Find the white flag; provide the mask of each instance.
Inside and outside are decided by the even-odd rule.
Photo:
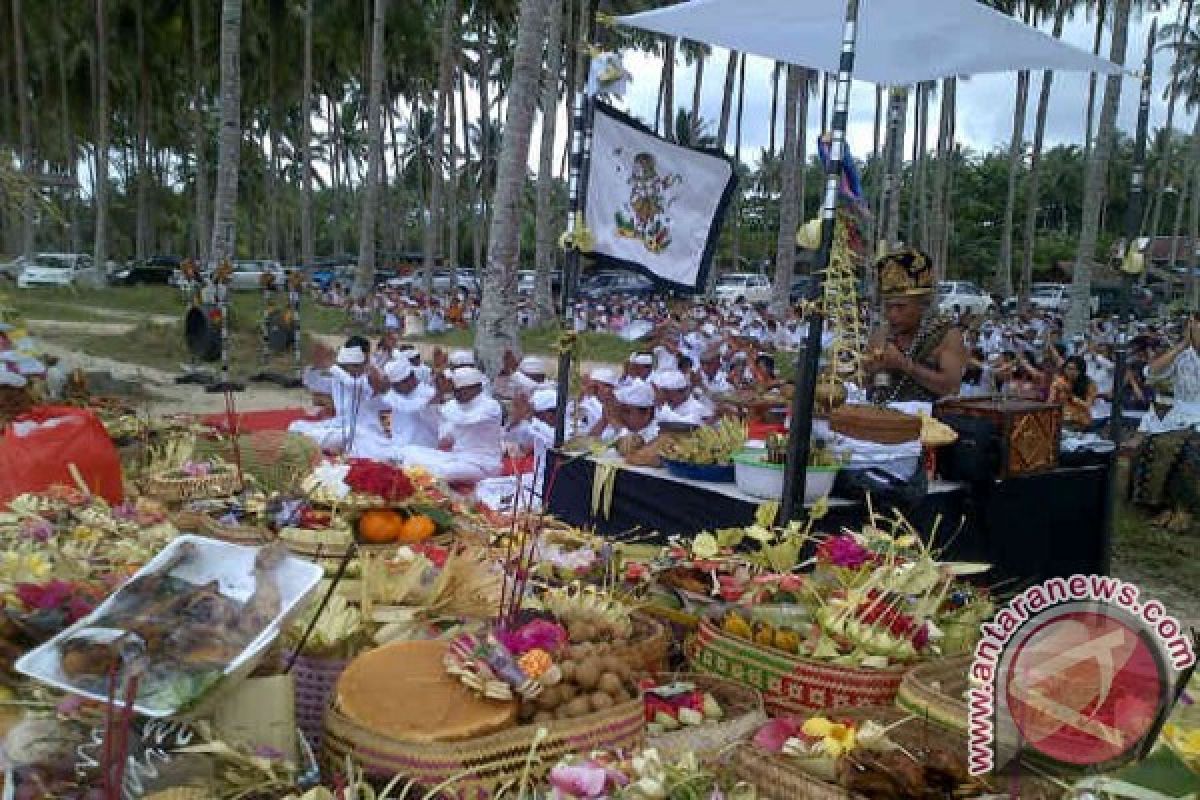
[[[593,139],[586,200],[586,223],[595,238],[591,254],[600,265],[635,269],[675,287],[701,291],[705,284],[725,213],[738,181],[731,160],[716,151],[695,150],[663,140],[632,119],[602,103],[595,104]]]

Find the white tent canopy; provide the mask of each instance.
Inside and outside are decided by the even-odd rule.
[[[1119,66],[1062,42],[974,0],[860,0],[858,38],[854,69],[854,78],[893,87],[951,76],[1036,69],[1113,73],[1121,71]],[[846,0],[691,0],[677,5],[618,18],[620,24],[720,46],[835,74],[839,68]]]

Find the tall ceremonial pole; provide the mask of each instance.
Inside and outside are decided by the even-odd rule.
[[[825,175],[820,244],[812,270],[808,293],[810,309],[806,345],[797,363],[788,447],[779,522],[785,523],[795,518],[797,510],[802,508],[806,482],[806,467],[809,460],[815,389],[820,360],[824,315],[818,310],[817,301],[822,295],[823,272],[828,268],[835,232],[840,178],[846,153],[845,145],[849,98],[854,66],[860,0],[847,0],[840,60],[833,111],[829,160]]]
[[[573,334],[573,321],[572,306],[580,272],[581,252],[575,240],[580,225],[584,224],[594,116],[594,99],[588,92],[588,80],[591,59],[590,54],[583,59],[583,69],[577,79],[581,82],[575,92],[572,116],[572,133],[568,185],[567,247],[560,293],[560,318],[564,344]],[[562,448],[566,436],[566,410],[570,387],[572,348],[564,345],[559,355],[557,382],[557,410],[555,428],[554,449]],[[586,28],[588,34],[583,44],[585,51],[594,39],[598,9],[594,4]]]
[[[1114,444],[1113,461],[1110,467],[1108,496],[1102,540],[1102,571],[1107,575],[1110,571],[1113,546],[1118,486],[1117,469],[1123,435],[1123,395],[1130,337],[1130,300],[1135,272],[1140,271],[1137,267],[1136,240],[1139,236],[1142,213],[1145,200],[1145,167],[1152,88],[1154,46],[1157,38],[1157,20],[1153,20],[1148,37],[1144,66],[1141,76],[1139,106],[1131,172],[1131,185],[1125,220],[1126,250],[1121,279],[1120,308],[1116,336],[1115,359],[1110,424],[1110,437]]]

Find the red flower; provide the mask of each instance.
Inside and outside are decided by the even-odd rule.
[[[856,569],[874,561],[875,557],[873,553],[857,541],[853,536],[845,535],[827,537],[817,548],[817,558],[821,561],[835,566]]]
[[[403,469],[368,460],[354,459],[345,480],[346,484],[358,492],[378,496],[389,502],[395,503],[407,500],[415,493],[415,487]]]

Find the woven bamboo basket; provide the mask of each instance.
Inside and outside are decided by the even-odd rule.
[[[294,678],[296,722],[302,734],[314,753],[320,753],[323,739],[325,714],[336,689],[338,679],[348,664],[347,660],[324,658],[302,654],[296,657],[291,673]]]
[[[760,749],[750,740],[736,747],[732,756],[732,769],[739,779],[756,787],[758,800],[861,800],[864,796],[847,790],[806,771],[799,762],[785,755],[770,754]],[[821,714],[832,719],[872,720],[886,727],[909,716],[909,720],[890,729],[888,738],[919,758],[919,752],[937,748],[952,756],[962,757],[965,773],[967,746],[966,737],[896,709],[834,708]],[[1061,796],[1062,790],[1034,777],[1019,777],[1011,781],[1006,778],[1004,789],[1025,800],[1050,800]],[[995,794],[995,788],[980,784],[977,791],[955,793],[954,797],[981,797]]]
[[[773,716],[817,710],[838,706],[875,707],[892,706],[902,679],[910,667],[900,666],[881,669],[845,666],[794,655],[730,635],[708,621],[702,621],[696,634],[688,644],[688,657],[693,671],[724,677],[762,691],[767,712]]]
[[[327,570],[336,569],[348,551],[354,547],[354,538],[350,532],[339,529],[324,529],[312,530],[297,528],[285,528],[280,531],[279,537],[293,555],[318,564]]]
[[[683,682],[695,684],[698,689],[711,693],[721,706],[724,713],[722,720],[647,737],[647,746],[657,749],[665,760],[675,760],[693,752],[702,761],[722,760],[734,743],[751,736],[767,721],[761,695],[758,691],[734,682],[707,675],[684,673],[670,675],[662,674],[654,676],[662,683]]]
[[[511,728],[494,734],[465,741],[425,744],[407,743],[381,736],[360,726],[333,707],[326,712],[322,759],[326,768],[340,768],[348,755],[371,777],[386,780],[400,774],[426,788],[452,782],[445,794],[463,800],[480,800],[493,797],[500,788],[518,782],[529,763],[531,777],[541,777],[565,755],[597,751],[630,753],[643,743],[645,733],[643,700],[639,697],[609,709],[577,718]],[[546,731],[531,762],[530,755],[539,730]]]
[[[178,531],[193,533],[233,544],[248,546],[257,546],[269,543],[273,537],[266,529],[255,526],[243,525],[224,525],[206,514],[192,511],[180,511],[169,515],[169,520]]]
[[[152,475],[143,482],[143,493],[151,498],[170,503],[177,503],[192,500],[231,496],[239,490],[239,481],[236,469],[229,465],[216,465],[210,474],[201,476],[183,476],[172,474]]]
[[[20,387],[0,386],[0,426],[5,425],[18,416],[30,410],[34,405],[32,396],[27,387]]]
[[[633,632],[629,644],[613,647],[613,654],[637,671],[652,672],[662,672],[668,670],[671,643],[670,630],[663,623],[641,612],[632,614]]]
[[[965,694],[968,687],[968,677],[972,657],[955,657],[917,666],[904,677],[897,695],[897,705],[907,711],[937,723],[957,732],[965,732],[968,728],[969,713]]]

